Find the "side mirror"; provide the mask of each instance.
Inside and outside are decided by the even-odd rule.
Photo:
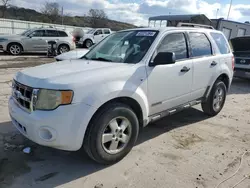
[[[174,64],[176,61],[175,53],[171,52],[159,52],[156,56],[153,61],[153,63],[151,63],[151,66],[163,65],[170,64]]]

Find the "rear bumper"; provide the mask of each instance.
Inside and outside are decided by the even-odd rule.
[[[235,68],[234,71],[234,77],[245,78],[249,78],[250,80],[250,69],[242,68]]]

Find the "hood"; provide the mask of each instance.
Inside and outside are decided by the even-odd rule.
[[[78,59],[84,56],[89,50],[87,49],[76,49],[78,50],[74,50],[64,53],[63,53],[55,57],[55,59],[60,60],[65,60]]]
[[[234,52],[248,52],[246,51],[250,52],[250,37],[246,37],[248,36],[244,37],[240,37],[234,38],[230,40],[231,44],[232,47]]]
[[[20,38],[24,36],[19,35],[0,35],[0,39],[7,39]]]
[[[91,82],[104,79],[105,75],[110,76],[116,75],[120,73],[123,73],[125,69],[129,69],[134,64],[117,63],[113,63],[97,61],[79,60],[67,60],[65,61],[52,63],[50,64],[46,64],[35,67],[25,69],[19,72],[15,76],[15,80],[25,85],[35,88],[60,89],[71,89],[73,85],[78,84],[82,84],[85,82]]]

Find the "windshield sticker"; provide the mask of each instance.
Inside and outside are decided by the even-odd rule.
[[[138,36],[148,36],[153,37],[154,36],[156,32],[142,31],[144,32],[139,32],[135,35]]]

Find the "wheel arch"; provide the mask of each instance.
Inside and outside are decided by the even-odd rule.
[[[24,51],[23,45],[19,42],[10,42],[7,46],[7,51],[9,51],[10,46],[13,44],[17,44],[21,46],[21,50]]]

